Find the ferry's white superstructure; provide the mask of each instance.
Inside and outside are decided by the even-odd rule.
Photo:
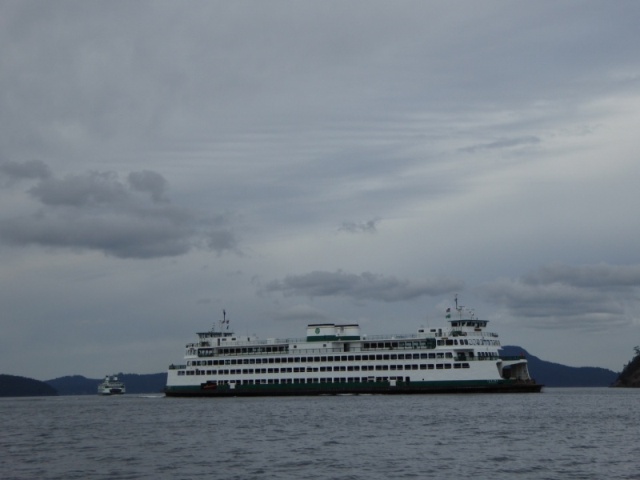
[[[98,387],[98,394],[103,395],[111,395],[124,394],[126,391],[125,385],[120,381],[117,376],[107,375],[103,381]]]
[[[450,320],[447,328],[419,328],[415,334],[363,335],[358,325],[325,323],[308,325],[306,338],[267,339],[238,335],[225,329],[230,324],[225,318],[220,329],[199,333],[197,341],[186,345],[185,364],[169,366],[165,392],[167,396],[307,395],[318,394],[363,393],[539,392],[542,386],[530,378],[525,357],[503,357],[499,355],[500,343],[497,334],[486,331],[488,321],[469,317],[463,318],[462,309],[457,308],[459,319]]]

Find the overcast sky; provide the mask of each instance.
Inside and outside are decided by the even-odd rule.
[[[519,345],[543,359],[574,366],[598,366],[620,371],[640,343],[640,157],[640,2],[633,1],[307,1],[130,2],[0,1],[0,372],[45,380],[75,373],[96,379],[110,373],[157,373],[182,360],[185,344],[220,319],[224,308],[235,331],[269,337],[302,337],[312,322],[358,322],[364,333],[411,333],[420,326],[440,326],[455,294],[509,344]]]

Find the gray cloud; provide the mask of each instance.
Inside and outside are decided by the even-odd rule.
[[[161,175],[152,171],[145,170],[140,172],[131,172],[128,177],[128,180],[133,189],[137,191],[150,193],[153,201],[156,202],[166,201],[165,194],[167,183],[166,179]]]
[[[237,253],[241,253],[238,247],[238,241],[235,234],[229,229],[210,230],[206,236],[207,240],[207,244],[209,248],[221,254],[225,251],[233,251]]]
[[[314,271],[307,274],[286,277],[282,280],[275,280],[265,284],[264,291],[271,292],[280,292],[287,296],[299,296],[318,297],[341,296],[359,300],[377,300],[387,302],[405,301],[425,296],[434,296],[459,290],[463,287],[462,282],[444,278],[425,281],[418,281],[402,280],[392,276],[377,275],[366,271],[360,275],[341,272]]]
[[[102,251],[107,255],[123,258],[150,258],[185,254],[192,247],[191,240],[192,232],[169,216],[142,217],[124,212],[113,212],[102,214],[59,212],[49,212],[0,222],[0,237],[6,244],[19,245],[34,244],[49,247],[68,248],[74,250],[95,250]]]
[[[515,280],[501,279],[484,284],[480,289],[487,300],[505,307],[510,315],[517,318],[531,319],[534,327],[562,329],[575,329],[602,330],[617,325],[629,325],[636,321],[634,313],[640,306],[640,266],[619,266],[603,264],[598,265],[572,266],[556,264],[542,267]]]
[[[131,172],[128,178],[129,183],[121,182],[115,172],[92,172],[85,174],[67,176],[61,179],[50,176],[42,176],[40,181],[27,192],[41,204],[37,212],[17,217],[0,219],[0,242],[12,245],[27,245],[32,244],[55,248],[66,248],[79,251],[86,250],[97,250],[118,258],[151,258],[182,255],[204,242],[205,246],[220,254],[226,251],[238,251],[237,239],[226,223],[225,216],[219,216],[213,221],[208,221],[185,209],[171,205],[164,196],[167,183],[162,175],[151,171]],[[42,165],[35,171],[48,172]],[[140,192],[150,195],[141,196]]]
[[[536,145],[541,142],[540,138],[536,136],[521,136],[523,137],[505,138],[486,143],[473,145],[459,150],[472,153],[481,150],[488,150],[510,148],[524,146]]]
[[[366,222],[359,223],[353,222],[345,222],[340,226],[338,230],[349,233],[377,233],[377,224],[379,223],[379,219],[373,219]]]
[[[51,172],[48,166],[43,162],[39,160],[29,160],[31,161],[20,162],[8,161],[0,162],[0,177],[4,177],[10,181],[14,181],[34,179],[45,179],[51,177]]]
[[[640,287],[640,265],[611,265],[602,263],[594,265],[572,266],[561,264],[555,264],[544,266],[537,270],[523,276],[523,282],[532,285],[542,285],[561,284],[584,288],[603,288]]]
[[[30,194],[39,200],[42,204],[55,207],[59,206],[86,207],[102,205],[114,205],[125,202],[130,193],[119,180],[115,172],[92,172],[84,175],[71,175],[62,179],[52,178],[45,179],[29,190]]]

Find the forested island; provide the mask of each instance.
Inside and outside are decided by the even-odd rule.
[[[0,374],[0,397],[15,397],[38,396],[53,396],[58,395],[57,390],[49,384],[34,379],[18,376],[4,374]]]
[[[613,385],[615,387],[640,388],[640,346],[634,347],[635,355],[633,359],[626,365]]]

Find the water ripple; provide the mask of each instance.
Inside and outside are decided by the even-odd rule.
[[[640,454],[636,439],[640,413],[637,407],[640,391],[609,389],[546,389],[543,394],[521,395],[357,396],[230,399],[168,399],[155,396],[125,396],[117,398],[92,396],[27,399],[0,399],[0,442],[2,478],[7,480],[108,479],[189,479],[246,480],[330,479],[334,480],[435,478],[447,480],[465,477],[503,479],[637,479],[636,460]]]

